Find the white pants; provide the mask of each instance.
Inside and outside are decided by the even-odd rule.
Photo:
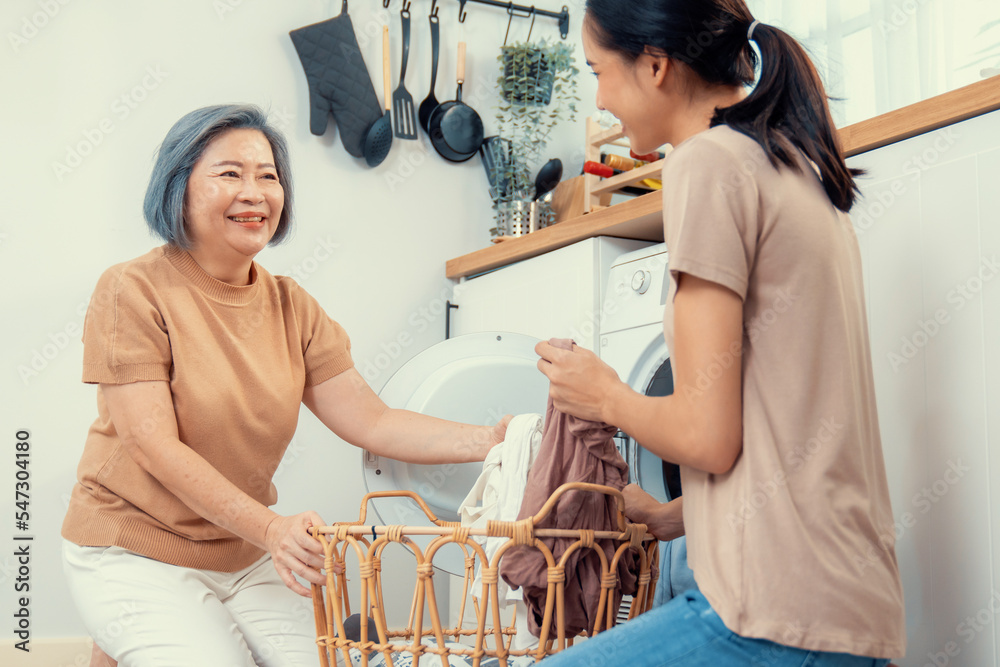
[[[284,667],[319,664],[311,600],[295,594],[282,583],[268,554],[248,568],[232,573],[184,568],[150,559],[118,547],[82,547],[64,540],[63,551],[64,569],[75,604],[94,641],[123,667],[245,667],[249,666]]]

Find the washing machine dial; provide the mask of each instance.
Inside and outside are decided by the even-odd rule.
[[[632,289],[639,294],[644,294],[648,290],[651,280],[651,275],[649,271],[643,270],[637,270],[632,278],[631,285]]]

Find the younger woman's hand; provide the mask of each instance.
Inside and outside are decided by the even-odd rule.
[[[649,524],[650,518],[661,505],[656,499],[636,484],[628,484],[622,489],[622,493],[625,503],[625,507],[624,512],[627,518],[636,523],[642,523]]]
[[[624,514],[634,523],[646,524],[648,532],[661,541],[668,541],[676,538],[684,534],[683,515],[683,496],[666,503],[662,503],[635,484],[630,484],[621,489],[625,504]]]
[[[308,511],[290,516],[277,516],[267,527],[265,537],[266,548],[271,555],[273,564],[282,580],[289,589],[303,596],[310,597],[311,591],[296,580],[294,574],[313,584],[326,584],[326,577],[321,573],[324,561],[324,554],[320,542],[307,532],[310,527],[327,525],[316,512]],[[335,571],[340,571],[341,566],[335,564]]]
[[[543,341],[536,345],[535,351],[541,358],[537,367],[550,381],[549,394],[556,409],[579,418],[595,421],[607,421],[607,404],[615,390],[623,385],[616,372],[592,352],[574,344],[572,350],[561,349]]]

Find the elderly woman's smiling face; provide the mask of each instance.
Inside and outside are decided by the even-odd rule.
[[[277,229],[284,202],[284,192],[278,176],[271,147],[263,132],[253,129],[232,129],[221,134],[210,143],[194,166],[188,181],[185,197],[185,222],[192,241],[191,255],[204,267],[241,263],[251,259],[265,247]]]

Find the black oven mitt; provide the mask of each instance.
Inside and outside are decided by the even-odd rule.
[[[306,75],[310,93],[310,132],[315,135],[323,135],[328,125],[328,113],[332,113],[340,131],[341,139],[348,153],[359,158],[364,156],[365,140],[369,129],[383,114],[357,42],[352,22],[348,14],[345,1],[342,13],[334,18],[291,31],[290,35]]]

